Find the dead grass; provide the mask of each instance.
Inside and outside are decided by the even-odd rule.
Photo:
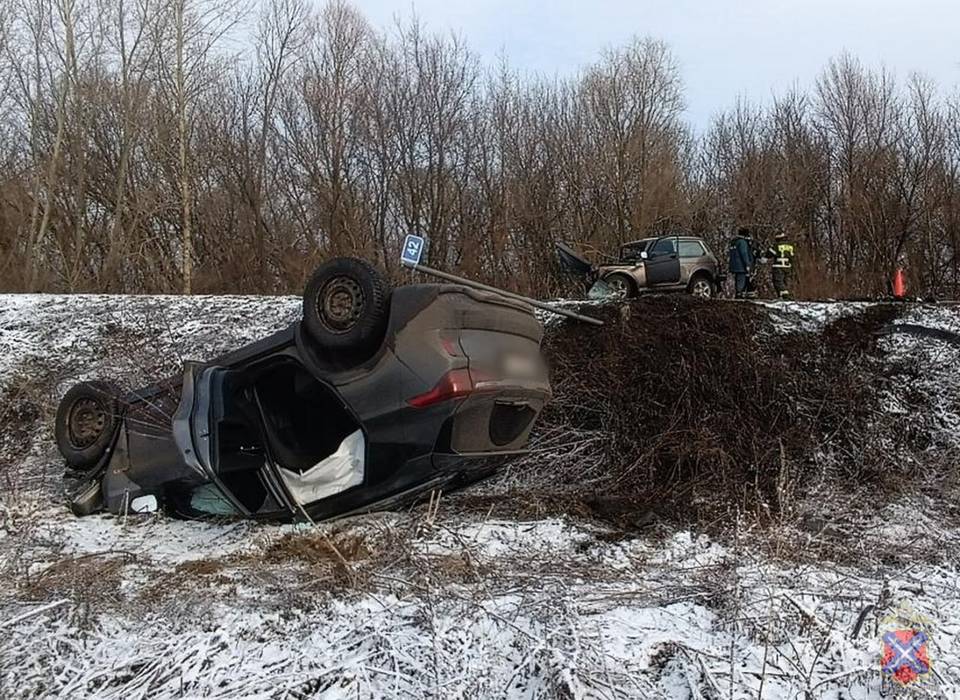
[[[99,606],[118,599],[120,585],[124,578],[125,567],[136,558],[130,553],[104,552],[100,553],[72,556],[64,556],[47,565],[35,574],[25,576],[17,582],[21,595],[32,600],[46,600],[58,597],[67,597],[90,606]]]
[[[341,564],[362,561],[370,557],[371,552],[366,543],[366,539],[363,535],[348,533],[339,533],[330,535],[318,530],[299,533],[287,533],[268,546],[264,553],[265,560],[272,563],[284,563],[294,560],[313,565]]]
[[[188,577],[204,577],[217,575],[221,573],[227,565],[226,561],[219,559],[205,559],[183,562],[176,567],[176,573]]]

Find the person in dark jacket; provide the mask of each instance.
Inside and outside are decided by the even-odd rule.
[[[729,271],[734,277],[736,298],[745,298],[751,291],[752,286],[750,279],[754,270],[754,260],[753,247],[750,229],[742,226],[735,237],[730,241],[729,252]]]
[[[776,234],[774,244],[766,252],[765,257],[772,259],[772,280],[775,291],[780,299],[789,299],[791,295],[789,288],[791,282],[795,256],[794,246],[789,242],[785,233],[781,232]]]

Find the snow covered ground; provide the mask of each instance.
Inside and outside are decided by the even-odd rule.
[[[630,532],[573,516],[517,522],[474,510],[454,494],[408,512],[370,515],[315,527],[179,521],[159,516],[73,518],[61,502],[59,464],[48,426],[59,394],[76,378],[111,375],[132,386],[173,372],[184,358],[207,358],[282,327],[297,316],[297,298],[0,296],[0,409],[4,427],[0,452],[0,697],[429,698],[872,698],[890,694],[960,699],[960,533],[949,518],[958,508],[918,496],[889,504],[870,516],[849,512],[794,519],[760,530],[744,518],[699,533],[661,522]],[[936,397],[937,412],[925,418],[943,429],[939,448],[951,463],[958,407],[957,348],[942,340],[892,334],[883,340],[894,373],[905,364],[920,368],[912,388]],[[930,640],[933,677],[906,690],[881,687],[881,636],[895,615],[922,622]],[[857,312],[846,305],[770,305],[778,329],[817,332],[836,315]],[[934,328],[960,330],[960,318],[952,309],[916,307],[902,321]],[[891,383],[888,410],[910,410],[912,398]],[[831,528],[857,533],[851,540],[831,536]]]

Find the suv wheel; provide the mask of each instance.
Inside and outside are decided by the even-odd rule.
[[[712,298],[715,292],[714,285],[710,279],[705,275],[696,275],[690,282],[688,286],[688,293],[694,297],[708,299]]]
[[[631,298],[635,296],[635,286],[631,279],[624,275],[620,274],[614,274],[604,280],[607,284],[615,297],[626,299]]]

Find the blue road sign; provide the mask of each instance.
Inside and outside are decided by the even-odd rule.
[[[401,262],[407,265],[415,266],[419,264],[423,252],[425,241],[423,237],[412,234],[408,234],[405,239],[401,256]]]

